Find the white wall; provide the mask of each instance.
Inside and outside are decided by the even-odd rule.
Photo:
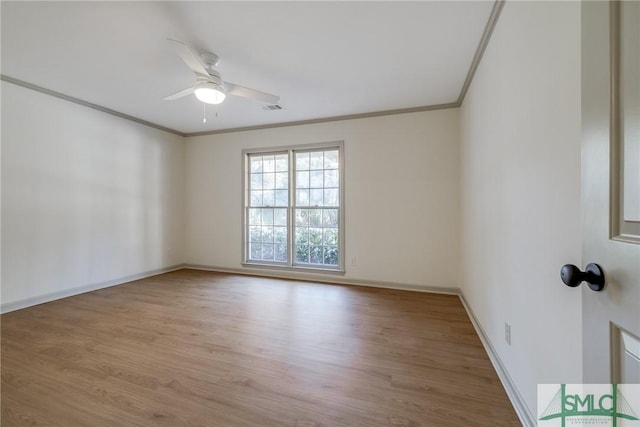
[[[183,229],[183,138],[34,91],[2,82],[2,188],[2,274],[1,293],[3,310],[74,293],[78,288],[98,287],[146,272],[182,263]]]
[[[541,383],[581,383],[581,294],[579,290],[568,288],[560,281],[559,270],[564,263],[581,265],[580,130],[580,2],[507,2],[461,110],[463,293],[532,413],[536,412],[536,384]],[[512,345],[508,347],[504,338],[504,321],[512,325]]]
[[[407,114],[186,138],[186,241],[185,258],[187,263],[233,269],[241,269],[242,222],[241,153],[244,148],[284,146],[343,140],[345,153],[346,279],[386,282],[403,285],[443,287],[459,287],[459,122],[457,109]],[[353,257],[357,258],[357,266],[350,265]]]

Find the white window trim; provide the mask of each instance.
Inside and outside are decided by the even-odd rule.
[[[326,274],[345,274],[345,198],[344,141],[333,141],[320,143],[285,146],[242,149],[242,180],[241,215],[242,240],[241,251],[241,266],[246,267],[290,271],[303,271]],[[294,152],[299,151],[310,151],[337,148],[339,152],[339,183],[340,187],[339,202],[339,238],[338,247],[339,253],[338,266],[334,268],[296,264],[294,255],[295,223],[294,213],[296,206],[294,206],[295,196],[295,167]],[[249,204],[248,179],[248,163],[249,155],[270,154],[288,152],[289,156],[289,204],[287,208],[288,222],[288,260],[286,264],[272,262],[249,262],[247,239],[248,231],[248,210]]]

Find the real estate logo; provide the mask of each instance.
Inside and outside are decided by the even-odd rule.
[[[538,384],[538,427],[545,427],[576,427],[583,426],[640,427],[640,384]]]

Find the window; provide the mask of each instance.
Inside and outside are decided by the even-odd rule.
[[[343,239],[342,172],[342,143],[327,145],[290,148],[266,151],[245,151],[244,262],[250,264],[330,270],[342,270]]]

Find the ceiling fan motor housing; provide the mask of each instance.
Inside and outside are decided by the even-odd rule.
[[[216,71],[211,69],[208,69],[209,78],[207,78],[203,76],[199,76],[198,79],[199,83],[201,81],[213,82],[217,85],[224,87],[223,81],[220,74]]]

